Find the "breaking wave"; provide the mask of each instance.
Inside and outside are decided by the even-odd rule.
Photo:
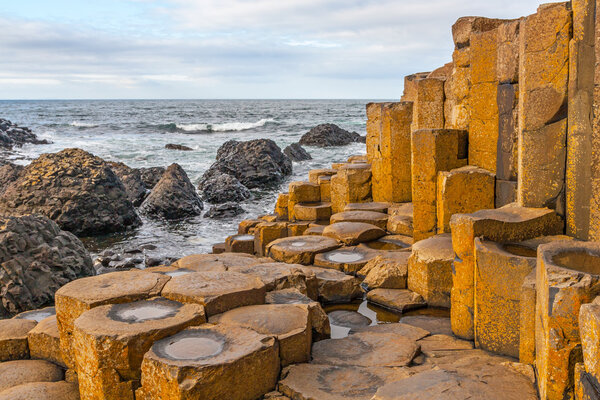
[[[77,121],[73,121],[68,125],[80,128],[90,128],[97,127],[98,125],[90,123],[81,122]]]
[[[160,125],[159,128],[171,132],[179,131],[184,133],[207,132],[217,132],[240,131],[262,127],[269,123],[274,122],[274,119],[270,118],[262,119],[256,122],[234,122],[211,124],[207,123],[187,124],[176,124],[172,123],[170,124]]]

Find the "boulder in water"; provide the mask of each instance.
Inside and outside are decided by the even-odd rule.
[[[202,192],[203,197],[207,202],[218,204],[228,202],[238,202],[248,199],[251,195],[249,190],[234,177],[228,174],[223,173],[219,171],[214,171],[214,173],[201,183],[199,188]]]
[[[193,150],[192,148],[184,145],[178,144],[174,144],[170,143],[165,145],[165,149],[174,150],[189,151]]]
[[[245,211],[239,204],[231,202],[217,205],[211,207],[208,212],[204,214],[205,218],[217,219],[230,218],[244,213]]]
[[[166,219],[177,219],[199,215],[203,208],[203,204],[195,189],[184,170],[177,164],[175,163],[169,166],[150,194],[142,204],[140,210],[145,214]]]
[[[129,167],[123,163],[119,162],[108,162],[111,168],[119,178],[123,184],[127,193],[129,199],[133,204],[135,206],[139,206],[143,201],[146,196],[146,187],[142,180],[140,171]]]
[[[56,222],[61,228],[80,236],[87,236],[120,231],[137,226],[141,223],[121,181],[104,160],[80,149],[66,149],[60,152],[42,155],[26,167],[19,175],[0,195],[0,213],[11,215],[42,214]]]
[[[21,312],[42,307],[53,303],[55,291],[67,283],[78,278],[93,275],[92,261],[82,242],[71,233],[61,230],[57,224],[45,217],[28,215],[20,217],[0,217],[0,282],[0,318]]]
[[[161,178],[166,169],[163,167],[144,167],[136,169],[140,172],[142,181],[147,189],[153,189],[158,182]]]
[[[312,158],[310,154],[298,143],[294,143],[286,147],[283,152],[289,158],[293,161],[302,161],[311,160]]]
[[[27,143],[38,144],[48,144],[48,140],[41,140],[28,128],[24,127],[20,127],[8,120],[0,118],[0,148],[11,149],[15,146],[21,146]]]
[[[364,143],[364,138],[356,132],[350,132],[343,129],[334,124],[320,124],[309,131],[302,136],[299,142],[300,145],[304,145],[320,147],[342,146],[352,143],[359,142]]]

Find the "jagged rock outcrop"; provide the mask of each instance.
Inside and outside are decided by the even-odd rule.
[[[293,143],[285,148],[283,151],[284,154],[293,161],[300,161],[311,160],[312,156],[298,143]]]
[[[216,171],[213,175],[201,183],[199,188],[202,192],[203,197],[207,202],[218,204],[228,202],[234,202],[246,200],[251,196],[250,191],[234,177],[230,175]]]
[[[20,127],[8,120],[0,118],[0,148],[8,149],[12,149],[13,146],[21,146],[27,143],[38,144],[48,144],[48,140],[40,140],[28,127]]]
[[[136,169],[128,167],[126,164],[119,162],[108,162],[111,168],[119,178],[123,184],[127,193],[129,199],[133,204],[135,206],[139,206],[143,201],[146,196],[146,186],[142,180],[140,171]]]
[[[81,277],[93,275],[92,261],[83,244],[73,234],[61,230],[57,224],[45,217],[28,215],[20,217],[0,217],[0,317],[6,317],[10,315],[48,305],[53,302],[55,291],[68,282]]]
[[[356,142],[365,143],[365,138],[355,132],[350,132],[343,129],[334,124],[320,124],[309,131],[302,136],[299,142],[300,145],[304,145],[322,147],[341,146]]]
[[[275,142],[269,139],[258,139],[244,142],[228,141],[217,151],[217,159],[205,173],[202,178],[202,182],[204,182],[219,172],[231,175],[236,178],[247,188],[262,188],[275,186],[281,183],[285,177],[292,173],[292,164],[290,159],[284,155]]]
[[[186,217],[199,215],[203,208],[203,204],[195,189],[184,170],[178,164],[174,163],[169,166],[148,197],[145,199],[140,208],[141,212],[147,215],[167,219],[178,219]]]
[[[163,167],[145,167],[141,168],[137,168],[141,175],[141,179],[147,189],[153,189],[158,182],[161,178],[166,169]]]
[[[42,214],[56,222],[61,228],[80,236],[96,235],[106,233],[122,231],[129,227],[135,227],[141,223],[122,183],[107,163],[100,158],[80,149],[64,149],[59,153],[44,154],[24,168],[17,179],[9,185],[0,195],[0,214],[13,215]]]
[[[9,184],[17,180],[24,168],[25,167],[15,164],[8,163],[0,167],[0,194],[7,188]]]
[[[239,204],[231,202],[217,205],[211,207],[208,212],[204,214],[204,218],[219,219],[230,218],[244,213],[245,211]]]

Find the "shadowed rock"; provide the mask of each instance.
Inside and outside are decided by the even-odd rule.
[[[140,171],[137,169],[131,168],[120,162],[108,162],[111,168],[119,178],[124,186],[129,199],[133,204],[135,206],[139,206],[143,201],[146,196],[146,187],[142,179]]]
[[[8,186],[8,185],[17,180],[20,175],[24,169],[24,166],[8,163],[7,164],[0,166],[0,195]]]
[[[343,129],[334,124],[320,124],[309,131],[302,136],[299,142],[300,145],[304,145],[320,147],[343,146],[351,143],[360,142],[364,143],[364,139],[357,132],[350,132]]]
[[[190,151],[193,150],[192,148],[184,145],[178,144],[174,144],[170,143],[165,145],[165,149],[174,150],[186,151]]]
[[[211,203],[237,202],[245,200],[251,197],[250,191],[233,176],[228,174],[217,171],[208,178],[202,181],[199,187],[205,200]]]
[[[20,147],[27,143],[38,144],[49,144],[48,140],[41,140],[32,132],[30,128],[24,127],[20,127],[16,124],[8,120],[0,118],[0,148],[9,149],[9,150],[16,146]]]
[[[321,236],[295,236],[293,237],[278,239],[270,243],[267,247],[268,254],[277,261],[289,263],[296,263],[305,265],[312,264],[316,254],[326,252],[335,249],[339,246],[338,242],[334,239]]]
[[[153,189],[158,182],[161,178],[166,169],[163,167],[144,167],[136,169],[140,172],[142,181],[147,189]]]
[[[312,158],[310,154],[298,143],[294,143],[286,147],[283,151],[284,154],[293,161],[297,162],[302,161],[311,160]]]
[[[211,206],[209,210],[204,214],[204,218],[221,219],[232,218],[236,216],[244,213],[245,211],[239,204],[232,202]]]
[[[33,399],[56,400],[79,400],[80,398],[77,384],[65,382],[66,381],[59,381],[57,382],[35,382],[16,386],[0,393],[0,400],[29,400]]]
[[[23,384],[35,382],[55,382],[64,379],[64,373],[62,369],[56,365],[44,360],[17,360],[0,363],[0,393],[10,388]]]

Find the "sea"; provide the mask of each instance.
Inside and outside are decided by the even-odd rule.
[[[90,152],[108,161],[120,161],[132,167],[167,166],[174,163],[181,165],[194,185],[215,160],[217,149],[225,142],[232,139],[243,141],[261,138],[272,139],[283,149],[288,145],[299,141],[302,135],[318,124],[332,123],[350,131],[366,134],[365,106],[370,100],[357,100],[46,100],[0,101],[0,117],[8,119],[14,123],[31,128],[38,137],[53,142],[46,145],[26,145],[5,156],[16,163],[26,165],[41,154],[76,147]],[[119,252],[145,247],[146,256],[178,258],[190,254],[210,252],[213,244],[223,242],[227,236],[237,233],[237,226],[240,220],[272,212],[278,192],[286,191],[289,181],[306,180],[309,169],[330,167],[330,163],[344,161],[351,155],[366,154],[365,145],[356,143],[347,146],[326,148],[304,147],[313,156],[312,160],[293,163],[293,172],[279,188],[252,190],[253,198],[240,203],[246,212],[234,218],[214,220],[200,216],[174,222],[158,221],[142,216],[143,226],[126,232],[82,239],[93,255],[108,249]],[[165,150],[167,143],[181,144],[191,147],[192,151]],[[203,210],[208,211],[211,205],[205,201]]]

